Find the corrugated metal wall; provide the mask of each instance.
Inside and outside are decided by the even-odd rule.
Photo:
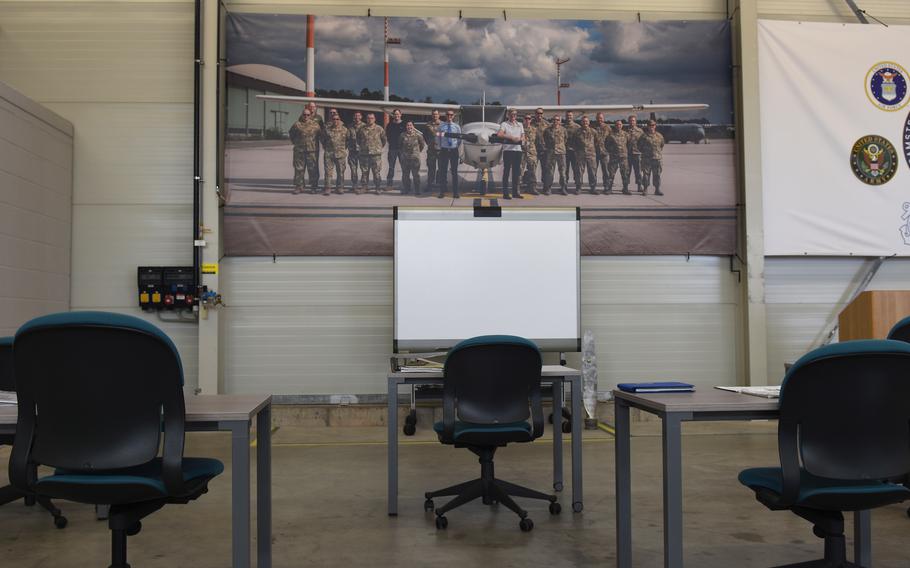
[[[267,390],[279,394],[372,394],[384,392],[392,341],[392,261],[388,258],[321,258],[227,258],[222,265],[223,291],[227,299],[225,391],[248,392]],[[735,383],[737,375],[738,283],[726,257],[584,257],[582,264],[582,325],[596,334],[600,390],[623,380],[673,378],[707,386]],[[569,363],[580,365],[577,354],[572,356]]]
[[[0,79],[74,123],[75,139],[72,221],[72,309],[105,309],[142,316],[135,303],[137,265],[183,265],[192,263],[192,148],[193,2],[27,2],[0,2]],[[187,386],[195,386],[198,354],[196,325],[162,323],[147,315],[175,340],[184,361]]]
[[[0,82],[0,336],[11,336],[20,325],[33,317],[68,309],[70,302],[71,209],[73,168],[73,125]]]
[[[831,21],[852,23],[858,21],[845,0],[757,0],[759,17],[781,19],[799,19],[809,21]],[[878,18],[888,23],[905,23],[910,22],[910,3],[905,0],[859,0],[856,4],[870,15]]]

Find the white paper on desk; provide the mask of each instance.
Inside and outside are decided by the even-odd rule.
[[[400,368],[400,372],[405,373],[422,373],[426,372],[431,373],[440,373],[443,371],[443,367],[420,366],[404,366]]]
[[[0,391],[0,404],[7,405],[17,405],[17,396],[15,392],[5,391]]]
[[[779,398],[780,394],[780,386],[764,386],[742,387],[720,386],[716,386],[717,389],[766,398]]]

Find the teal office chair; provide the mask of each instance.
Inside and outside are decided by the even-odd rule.
[[[0,487],[0,505],[6,504],[22,500],[29,506],[37,504],[53,515],[55,526],[62,529],[66,526],[67,520],[58,508],[54,506],[49,498],[22,491],[11,485]],[[15,382],[13,374],[13,337],[1,337],[0,342],[0,391],[15,392]],[[13,445],[14,434],[0,434],[0,445]]]
[[[467,448],[478,456],[481,467],[481,477],[443,489],[426,493],[425,511],[436,511],[436,529],[444,529],[449,525],[445,513],[478,498],[485,504],[501,503],[520,516],[520,530],[527,532],[534,528],[527,512],[516,504],[512,496],[550,501],[549,512],[556,515],[562,510],[555,495],[549,495],[495,478],[493,459],[496,449],[511,443],[532,441],[542,435],[544,422],[541,398],[541,354],[535,343],[523,338],[504,335],[479,336],[460,342],[449,352],[444,365],[443,420],[433,425],[441,443]],[[435,509],[433,499],[442,496],[456,496],[442,507]]]
[[[860,511],[910,500],[910,344],[891,340],[859,340],[828,345],[804,355],[787,372],[781,387],[778,438],[781,467],[747,469],[740,473],[739,480],[755,492],[757,500],[772,510],[789,510],[814,524],[814,534],[825,541],[824,559],[789,565],[790,568],[845,568],[858,566],[846,560],[843,511]]]
[[[893,326],[888,335],[888,339],[903,341],[910,343],[910,316],[908,316],[899,321]],[[907,510],[907,515],[910,516],[910,509]]]
[[[207,483],[224,470],[220,460],[183,457],[184,425],[183,371],[178,353],[170,339],[154,325],[131,316],[98,312],[76,312],[51,315],[31,320],[20,328],[15,337],[14,369],[18,393],[18,423],[10,465],[10,480],[20,490],[53,498],[111,507],[108,519],[112,537],[112,568],[127,568],[127,536],[137,535],[141,528],[141,519],[169,503],[188,503],[207,491]],[[35,476],[37,466],[55,467],[53,475]]]

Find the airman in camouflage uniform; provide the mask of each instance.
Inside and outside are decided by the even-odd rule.
[[[605,121],[603,112],[599,112],[596,116],[596,121],[593,126],[597,135],[597,144],[596,148],[597,158],[597,168],[601,174],[601,178],[604,183],[604,187],[606,190],[606,183],[608,168],[609,157],[605,145],[607,136],[608,138],[612,131],[610,125]]]
[[[360,158],[360,163],[362,175],[360,188],[357,193],[361,193],[367,189],[369,174],[372,171],[376,194],[380,194],[381,158],[381,152],[387,141],[384,129],[376,123],[376,119],[374,113],[367,113],[367,124],[360,130],[358,144],[361,153]]]
[[[321,129],[309,110],[305,109],[301,114],[298,120],[290,127],[289,136],[293,144],[294,188],[292,193],[297,194],[302,193],[306,186],[306,177],[309,177],[310,193],[316,193],[319,178],[318,161],[319,141]]]
[[[571,110],[566,113],[564,127],[567,132],[567,143],[566,155],[567,177],[571,173],[577,187],[580,187],[581,174],[575,150],[577,144],[576,137],[580,126],[574,120],[574,114]]]
[[[629,157],[631,170],[634,174],[636,184],[639,191],[642,191],[641,164],[641,152],[638,147],[638,142],[644,132],[641,128],[637,126],[637,117],[634,115],[630,115],[628,132],[630,136],[629,143]]]
[[[412,191],[411,179],[413,178],[413,193],[416,197],[421,195],[419,174],[420,166],[420,154],[427,146],[422,133],[416,130],[412,121],[407,121],[404,133],[401,134],[399,141],[399,159],[402,169],[402,195],[409,195]]]
[[[362,114],[358,111],[353,114],[353,122],[349,129],[350,131],[350,136],[348,144],[348,165],[351,171],[352,191],[355,191],[358,185],[360,170],[360,153],[358,139],[359,131],[366,125],[362,120]]]
[[[541,181],[544,182],[548,169],[546,146],[544,138],[544,134],[549,127],[549,125],[545,118],[544,112],[542,108],[538,107],[535,112],[536,116],[534,123],[537,133],[536,147],[538,159],[540,163],[541,177]]]
[[[538,163],[538,155],[537,148],[539,132],[536,125],[532,124],[532,116],[529,114],[524,117],[524,129],[525,139],[522,145],[523,155],[521,168],[522,174],[521,180],[526,192],[532,195],[539,195],[537,188],[536,170]]]
[[[646,194],[649,183],[652,179],[655,189],[654,195],[664,195],[661,191],[662,155],[662,149],[665,143],[663,136],[656,129],[656,122],[652,120],[648,124],[648,131],[641,136],[638,142],[638,147],[641,153],[642,159],[642,195]]]
[[[577,129],[575,150],[576,158],[578,162],[581,175],[576,180],[576,195],[580,193],[582,184],[582,177],[587,170],[590,191],[591,195],[596,194],[596,172],[597,146],[598,140],[596,131],[590,124],[589,118],[583,115],[581,126]]]
[[[322,138],[324,145],[324,161],[326,166],[323,195],[329,195],[333,178],[335,178],[334,191],[337,195],[343,193],[343,184],[347,158],[347,149],[350,143],[351,132],[341,120],[337,113],[332,116],[332,123],[324,129]]]
[[[433,110],[431,116],[431,120],[426,123],[423,128],[423,134],[426,145],[426,158],[427,176],[426,187],[430,191],[436,183],[437,171],[439,156],[439,151],[436,142],[438,128],[441,123],[439,110]]]
[[[553,180],[554,168],[558,168],[560,179],[560,193],[567,196],[567,181],[565,176],[566,164],[567,132],[561,123],[561,118],[558,114],[553,117],[553,124],[548,128],[544,134],[547,160],[547,170],[544,182],[544,194],[549,195]]]
[[[606,138],[605,143],[606,149],[609,156],[608,174],[604,181],[604,194],[611,194],[617,168],[620,171],[623,185],[623,194],[630,194],[628,187],[629,183],[629,162],[628,158],[629,138],[629,134],[623,130],[623,121],[617,120],[613,131],[610,136]]]

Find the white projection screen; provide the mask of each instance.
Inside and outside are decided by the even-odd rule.
[[[446,349],[469,337],[491,334],[517,335],[534,340],[541,349],[552,351],[580,351],[580,284],[579,213],[576,208],[444,208],[414,208],[396,209],[394,229],[394,348],[396,352]]]

